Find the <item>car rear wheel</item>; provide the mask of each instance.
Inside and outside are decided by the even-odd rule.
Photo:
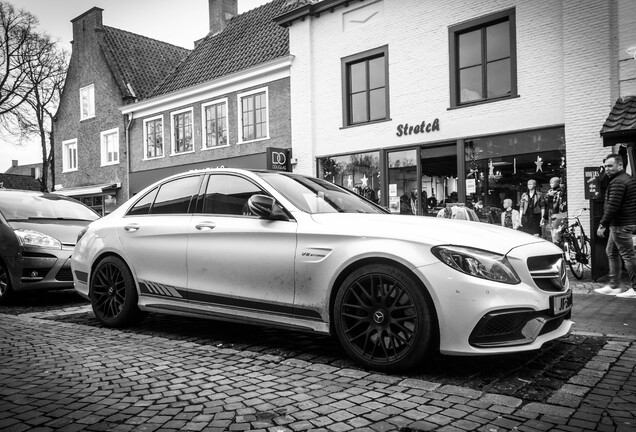
[[[132,273],[124,261],[117,257],[111,256],[103,259],[99,262],[92,273],[90,285],[90,298],[93,310],[97,319],[107,327],[123,327],[140,321],[145,315],[137,306],[138,297]]]
[[[0,304],[5,304],[9,301],[12,295],[12,290],[10,282],[9,275],[3,263],[0,261]]]
[[[414,367],[423,361],[432,343],[434,333],[433,329],[434,313],[423,288],[414,275],[395,267],[382,264],[375,264],[361,267],[350,274],[344,281],[335,299],[334,320],[337,335],[343,347],[354,360],[366,368],[389,372],[401,371]]]

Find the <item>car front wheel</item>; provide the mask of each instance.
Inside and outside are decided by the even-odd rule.
[[[0,262],[0,304],[6,304],[10,299],[12,294],[12,290],[8,272],[6,268],[2,262]]]
[[[138,298],[132,273],[124,261],[117,257],[109,256],[99,262],[92,273],[90,285],[90,301],[96,317],[101,323],[109,327],[123,327],[138,322],[146,315],[139,309],[137,304]]]
[[[423,288],[414,275],[395,267],[382,264],[375,264],[361,267],[350,274],[344,281],[335,299],[334,320],[337,335],[343,347],[354,360],[366,368],[389,372],[401,371],[414,367],[423,361],[432,343],[434,314]]]

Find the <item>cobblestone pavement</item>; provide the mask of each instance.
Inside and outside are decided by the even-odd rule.
[[[487,432],[510,431],[636,431],[636,345],[633,332],[598,334],[593,328],[573,331],[573,338],[600,338],[600,346],[590,352],[590,357],[562,383],[538,400],[471,388],[466,385],[446,384],[416,376],[395,376],[372,373],[351,367],[345,362],[326,364],[316,358],[288,357],[266,351],[250,350],[175,337],[166,337],[150,333],[113,330],[64,319],[87,313],[87,306],[79,304],[60,311],[36,312],[19,315],[0,314],[0,431],[36,431],[156,431],[217,431],[254,430],[271,432],[296,431],[454,431],[475,430]],[[585,295],[585,286],[577,286],[575,302],[590,305],[602,303],[610,314],[625,313],[625,323],[633,315],[636,303]]]

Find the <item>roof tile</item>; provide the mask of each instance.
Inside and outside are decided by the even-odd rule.
[[[623,98],[619,98],[614,105],[601,130],[601,135],[630,132],[636,133],[636,96],[628,96]]]

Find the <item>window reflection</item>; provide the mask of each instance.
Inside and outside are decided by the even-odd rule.
[[[327,180],[353,191],[376,203],[381,203],[380,165],[379,152],[366,152],[357,154],[324,158],[319,160],[320,172],[320,178]]]

